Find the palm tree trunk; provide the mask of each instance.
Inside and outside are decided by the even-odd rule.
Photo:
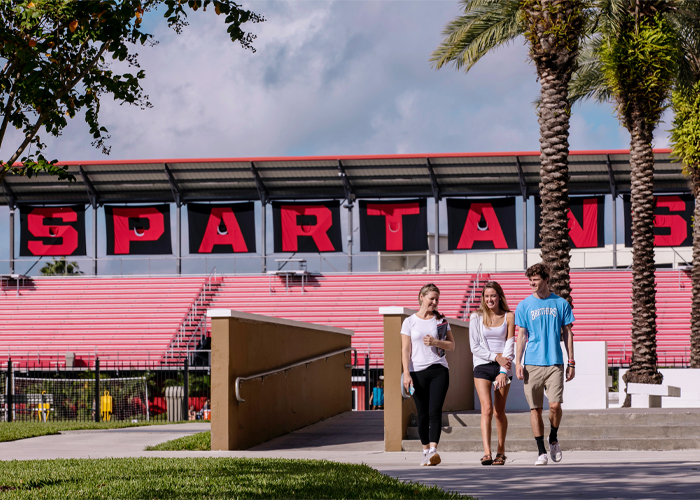
[[[631,197],[633,248],[632,280],[632,329],[631,336],[633,353],[630,368],[625,377],[625,382],[660,384],[664,378],[657,369],[655,284],[654,241],[654,219],[653,172],[654,160],[652,146],[653,128],[641,113],[633,113],[633,125],[627,128],[631,131],[630,161],[631,171]]]
[[[692,298],[691,321],[690,350],[690,368],[700,368],[700,170],[694,167],[692,171],[693,192],[695,199],[693,234],[693,256],[692,279]]]
[[[569,203],[568,186],[569,176],[568,169],[570,105],[568,99],[568,86],[570,74],[558,74],[546,68],[538,68],[541,85],[541,101],[538,121],[540,126],[541,162],[540,174],[541,180],[539,185],[542,211],[540,231],[542,261],[551,269],[549,285],[553,292],[572,303],[570,279],[570,253],[568,219]]]
[[[525,35],[530,44],[530,54],[536,66],[541,87],[539,112],[541,164],[540,173],[541,180],[539,185],[542,211],[540,233],[542,261],[550,268],[549,286],[553,292],[572,303],[569,272],[570,254],[568,221],[569,201],[568,186],[569,178],[568,167],[570,114],[571,110],[568,86],[576,66],[585,17],[584,4],[581,0],[525,0],[523,6],[527,28]]]

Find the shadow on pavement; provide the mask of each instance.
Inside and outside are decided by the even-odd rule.
[[[631,499],[700,498],[700,464],[691,462],[666,462],[661,464],[642,464],[638,463],[598,465],[549,465],[545,467],[508,466],[459,469],[444,467],[405,469],[377,468],[382,472],[401,479],[432,485],[437,484],[444,489],[470,495],[484,500],[514,498]]]
[[[384,430],[383,411],[364,411],[362,412],[346,412],[274,439],[250,449],[250,451],[262,451],[304,449],[314,449],[333,450],[336,446],[343,450],[352,451],[384,451]]]

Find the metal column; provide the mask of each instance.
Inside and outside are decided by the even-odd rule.
[[[347,218],[348,232],[347,241],[348,263],[348,272],[352,272],[352,263],[353,241],[353,215],[352,210],[353,206],[349,199],[348,201],[347,207]]]
[[[97,225],[97,216],[98,218],[97,209],[97,205],[93,203],[92,208],[93,219],[92,224],[92,235],[93,257],[93,275],[97,277],[98,271],[98,260]]]
[[[439,272],[440,267],[439,262],[439,198],[435,198],[435,234],[434,238],[435,252],[434,250],[435,256],[435,273]]]
[[[15,212],[15,208],[14,206],[10,208],[10,213],[9,228],[10,232],[9,245],[9,260],[10,274],[15,274],[15,265],[14,242],[14,231],[15,223],[14,225]]]
[[[95,363],[95,383],[94,406],[95,410],[94,421],[99,423],[101,420],[101,410],[100,377],[100,362],[99,358],[96,358]]]
[[[263,274],[267,272],[266,265],[266,202],[262,200],[261,205],[261,212],[262,216],[261,221],[261,244],[262,266],[262,272]]]
[[[617,225],[616,208],[617,190],[616,181],[610,157],[610,155],[606,155],[606,162],[609,178],[611,197],[612,195],[612,215],[613,219],[612,224],[613,240],[612,244],[613,264],[613,269],[617,269]]]
[[[181,273],[181,264],[182,256],[181,249],[182,245],[181,224],[181,204],[178,199],[178,203],[176,204],[177,210],[176,238],[177,244],[177,259],[176,272],[179,276]]]
[[[612,194],[612,230],[613,236],[612,249],[613,265],[613,269],[617,269],[617,217],[616,202],[617,198],[616,194]]]
[[[523,203],[522,207],[523,215],[523,230],[522,234],[523,240],[523,269],[527,271],[528,263],[528,258],[527,251],[528,253],[527,244],[527,198],[523,196]]]

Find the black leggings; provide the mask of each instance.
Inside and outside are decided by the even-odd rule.
[[[442,408],[449,385],[449,371],[443,364],[434,364],[423,370],[410,373],[415,390],[413,396],[417,410],[419,436],[422,444],[427,445],[432,442],[438,443],[440,438],[442,425]]]

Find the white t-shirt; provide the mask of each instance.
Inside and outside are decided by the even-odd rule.
[[[432,347],[424,345],[423,338],[427,335],[437,338],[437,321],[435,317],[427,320],[420,319],[415,314],[406,318],[402,325],[401,334],[411,337],[412,350],[411,357],[409,364],[409,372],[421,371],[433,364],[439,363],[448,368],[446,358],[438,356],[436,347]],[[450,330],[449,323],[446,329]]]

